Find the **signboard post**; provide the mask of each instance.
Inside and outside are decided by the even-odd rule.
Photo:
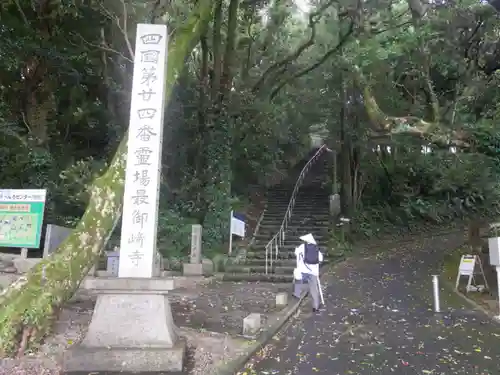
[[[29,248],[38,248],[40,244],[45,206],[46,196],[46,190],[14,189],[2,189],[0,192],[0,247],[10,247],[26,249]]]
[[[461,276],[466,276],[468,279],[466,287],[466,292],[473,291],[481,291],[488,288],[487,281],[485,277],[483,267],[480,258],[476,255],[462,255],[457,276],[455,288],[458,289]],[[484,284],[482,285],[476,285],[475,276],[479,275],[483,278]]]

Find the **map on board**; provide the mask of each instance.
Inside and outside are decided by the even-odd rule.
[[[41,234],[45,204],[45,191],[25,190],[0,190],[0,247],[38,248],[40,244]]]
[[[38,213],[22,212],[11,210],[15,207],[11,207],[7,210],[4,209],[5,206],[23,206],[21,205],[10,205],[0,204],[0,243],[7,243],[11,246],[22,246],[36,242],[39,217]]]

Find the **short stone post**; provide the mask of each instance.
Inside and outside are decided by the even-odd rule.
[[[255,337],[257,335],[261,328],[261,314],[257,313],[250,313],[243,321],[243,336],[251,338],[251,337]]]
[[[276,306],[279,308],[285,307],[288,303],[288,293],[284,292],[281,292],[276,295]]]
[[[21,248],[21,258],[23,259],[27,259],[28,257],[28,249],[26,248]]]
[[[190,276],[196,276],[203,275],[202,252],[202,226],[199,224],[192,225],[191,241],[191,245],[190,262],[183,264],[183,274]]]

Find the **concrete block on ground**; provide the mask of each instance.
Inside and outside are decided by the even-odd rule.
[[[87,333],[83,341],[66,351],[63,358],[63,372],[131,372],[136,373],[149,372],[182,372],[184,363],[186,343],[178,338],[169,302],[167,296],[150,292],[130,294],[123,291],[119,294],[103,294],[99,295]]]
[[[42,258],[20,258],[20,257],[13,260],[14,267],[17,269],[18,273],[24,273],[28,272],[28,271],[42,260]]]
[[[207,258],[203,258],[205,259],[202,259],[203,271],[203,275],[208,276],[212,276],[214,272],[214,264],[212,260]]]
[[[20,276],[20,275],[13,273],[9,273],[7,274],[0,274],[0,291],[2,288],[6,288],[17,280]]]
[[[198,276],[203,275],[203,264],[201,263],[195,263],[197,264],[189,263],[184,263],[183,266],[183,275],[188,276]]]
[[[279,307],[285,307],[288,303],[288,293],[284,292],[281,292],[276,295],[276,306]]]
[[[251,337],[256,335],[259,331],[261,327],[261,314],[257,313],[253,313],[244,318],[243,323],[243,335],[245,336],[249,336]]]

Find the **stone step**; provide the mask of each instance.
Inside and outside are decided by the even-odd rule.
[[[306,225],[287,225],[286,230],[286,234],[300,234],[305,232],[322,233],[328,232],[333,225],[312,226]],[[281,227],[282,222],[278,222],[271,225],[267,225],[259,228],[258,235],[270,235],[270,234],[274,235]]]
[[[282,260],[286,261],[291,260],[295,260],[295,256],[294,249],[289,250],[291,249],[286,250],[282,248],[279,251],[278,256],[278,260]],[[255,250],[251,252],[247,252],[246,256],[248,261],[257,259],[264,260],[265,262],[266,255],[265,257],[265,253],[264,249],[260,250],[255,249]],[[274,255],[274,251],[273,249],[273,253]],[[267,255],[270,256],[270,254]]]
[[[265,273],[265,259],[263,265],[247,265],[249,264],[236,265],[226,266],[226,273],[254,274]],[[273,263],[272,272],[276,274],[293,274],[293,270],[295,269],[295,264],[288,266],[279,266]],[[271,271],[271,268],[269,266],[268,271]]]
[[[308,192],[304,192],[298,191],[300,193],[296,194],[296,199],[299,200],[304,199],[302,200],[307,200],[311,199],[316,200],[328,199],[329,193],[322,193],[320,194]],[[281,193],[277,194],[267,194],[266,197],[273,201],[283,202],[284,201],[289,201],[292,195],[292,192],[286,194]]]
[[[292,217],[287,221],[291,224],[302,225],[319,225],[323,222],[329,223],[331,219],[330,215],[323,213],[317,213],[305,215],[299,215],[293,212],[292,213]],[[281,224],[285,216],[285,213],[277,215],[265,214],[261,223],[267,225],[272,224],[278,222]]]
[[[310,233],[314,236],[315,240],[320,243],[326,241],[330,238],[329,232],[321,232],[309,231],[305,230],[300,232],[294,233],[287,232],[285,234],[284,245],[293,245],[295,246],[301,244],[300,236]],[[255,238],[254,242],[255,246],[263,246],[269,242],[276,234],[278,232],[273,232],[268,234],[258,234]]]
[[[297,219],[291,222],[287,220],[287,229],[293,230],[295,229],[300,230],[303,228],[328,228],[332,227],[332,222],[328,219],[321,219],[321,221],[309,221],[306,217],[306,219],[299,220]],[[265,218],[261,221],[261,225],[265,228],[269,228],[274,227],[279,229],[284,221],[284,217],[282,218],[275,218],[272,220],[270,219],[266,220]],[[262,229],[265,230],[271,230],[269,229]],[[292,216],[292,220],[294,219]]]
[[[295,259],[279,259],[274,261],[273,260],[273,265],[277,267],[295,267],[296,263]],[[265,266],[265,256],[264,259],[258,258],[254,258],[246,259],[246,261],[243,265],[254,266]]]
[[[300,205],[295,204],[292,208],[293,212],[297,211],[304,212],[315,212],[320,211],[329,213],[329,205],[327,201],[321,203],[317,203],[313,202]],[[265,210],[265,213],[284,213],[288,208],[288,204],[280,206],[276,206],[268,205]]]
[[[318,228],[310,229],[293,229],[288,228],[285,232],[285,240],[294,242],[300,242],[299,237],[305,234],[312,233],[315,237],[316,240],[326,239],[329,235],[329,229],[321,230],[316,229]],[[266,239],[270,239],[278,232],[276,231],[261,232],[259,231],[255,237],[255,241],[265,241]]]
[[[304,207],[298,207],[296,206],[291,209],[293,215],[310,216],[317,214],[324,215],[329,215],[329,207],[326,201],[323,205],[315,204],[310,204]],[[265,215],[282,216],[288,211],[288,207],[284,207],[280,208],[266,208]]]
[[[326,231],[334,225],[328,222],[324,222],[321,226],[315,226],[295,224],[287,224],[286,230],[291,233],[296,232],[301,232],[305,230],[320,232],[322,231]],[[282,227],[283,220],[279,220],[272,222],[265,222],[265,228],[262,229],[262,233],[274,233]],[[261,233],[260,227],[258,232]]]
[[[291,275],[281,274],[275,274],[271,273],[267,274],[258,274],[236,273],[225,273],[223,276],[223,281],[238,282],[244,281],[255,282],[260,282],[283,283],[293,283],[293,272]]]
[[[310,202],[308,201],[320,203],[327,202],[329,198],[327,197],[329,196],[302,196],[298,195],[295,200],[296,204],[304,202]],[[267,204],[270,205],[287,205],[290,201],[291,196],[287,196],[285,197],[267,197]]]
[[[311,211],[306,213],[293,210],[292,213],[291,222],[295,221],[299,224],[306,221],[310,222],[330,220],[330,216],[328,210],[317,210]],[[268,219],[272,220],[283,219],[285,215],[286,211],[281,212],[265,212],[264,214],[263,221]]]
[[[284,247],[297,246],[304,242],[299,238],[299,235],[293,235],[285,234]],[[264,236],[256,235],[254,245],[256,247],[263,246],[269,242],[274,235],[270,236]],[[328,239],[328,235],[323,233],[319,234],[316,232],[312,233],[317,242],[320,243]],[[302,232],[301,235],[306,234],[311,232]]]

